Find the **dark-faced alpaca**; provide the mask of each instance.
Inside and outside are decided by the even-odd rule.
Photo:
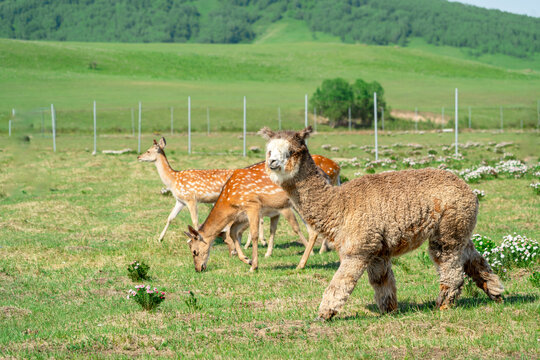
[[[311,133],[311,126],[299,132],[274,132],[265,127],[260,132],[267,140],[266,166],[271,179],[283,188],[306,222],[316,231],[333,240],[340,257],[340,265],[324,294],[319,310],[319,318],[330,319],[342,308],[363,272],[367,270],[369,281],[375,291],[375,300],[383,313],[395,310],[397,306],[395,279],[391,267],[391,258],[418,248],[427,238],[429,242],[429,254],[436,266],[440,277],[440,291],[436,305],[442,309],[449,307],[460,293],[464,280],[464,272],[493,300],[500,301],[503,287],[499,279],[492,271],[486,260],[478,253],[470,239],[476,223],[478,208],[477,198],[463,180],[448,171],[432,169],[410,170],[368,175],[350,181],[338,187],[329,185],[319,173],[312,160],[305,142],[306,137]]]

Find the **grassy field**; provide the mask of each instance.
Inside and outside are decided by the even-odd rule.
[[[38,109],[56,104],[58,132],[90,132],[92,128],[92,101],[97,100],[100,130],[109,134],[131,131],[131,109],[136,108],[139,100],[143,102],[143,131],[165,131],[169,126],[171,105],[175,108],[177,128],[182,130],[187,127],[187,97],[191,95],[194,126],[195,131],[206,130],[206,112],[209,107],[213,130],[237,131],[242,125],[242,97],[247,96],[249,129],[253,131],[270,122],[276,124],[280,107],[285,127],[299,128],[303,122],[304,94],[311,95],[323,79],[337,77],[353,81],[357,78],[379,81],[385,89],[385,96],[391,108],[439,115],[444,106],[446,119],[453,119],[454,87],[460,90],[460,122],[467,123],[468,107],[472,107],[473,126],[477,128],[500,128],[499,106],[504,106],[504,127],[519,127],[522,119],[525,127],[537,127],[537,102],[540,97],[540,79],[538,62],[495,57],[491,64],[472,59],[453,49],[435,47],[416,42],[409,48],[339,44],[334,42],[305,42],[302,30],[290,31],[299,25],[292,22],[277,26],[261,43],[248,45],[158,44],[67,43],[0,40],[0,133],[6,133],[12,107],[17,110],[14,127],[29,133],[40,127],[41,119]]]
[[[92,137],[63,135],[58,140],[58,153],[50,152],[50,138],[34,137],[27,143],[17,136],[0,141],[0,358],[130,358],[134,357],[241,358],[518,358],[539,358],[540,291],[528,281],[532,271],[539,271],[538,261],[532,268],[511,270],[504,282],[506,289],[504,304],[494,304],[482,293],[466,289],[455,307],[444,312],[434,309],[439,284],[434,267],[425,261],[425,246],[394,261],[394,271],[397,279],[399,310],[392,315],[379,315],[367,277],[363,277],[342,312],[330,323],[313,322],[323,292],[339,264],[336,252],[311,256],[305,271],[294,270],[304,248],[296,242],[290,227],[281,220],[273,257],[260,259],[260,271],[250,274],[246,265],[228,256],[226,246],[219,241],[213,248],[206,273],[195,273],[183,232],[191,221],[185,209],[173,223],[162,245],[155,242],[175,201],[160,194],[161,183],[153,164],[137,163],[136,154],[91,156]],[[499,178],[470,185],[487,193],[481,204],[476,231],[500,243],[503,236],[514,232],[538,240],[540,233],[538,224],[539,198],[528,185],[535,179],[530,174],[520,179]],[[197,133],[194,139],[194,155],[186,155],[186,136],[168,137],[167,155],[174,169],[240,167],[262,160],[261,154],[250,153],[246,159],[238,156],[242,142],[233,134],[205,136]],[[448,160],[448,167],[460,169],[485,161],[492,165],[506,155],[494,151],[497,143],[514,142],[503,150],[532,165],[538,162],[538,133],[473,132],[461,134],[461,143],[479,143],[459,149],[465,160]],[[349,179],[365,173],[365,167],[351,165],[355,156],[361,163],[373,159],[371,134],[321,133],[308,140],[311,151],[340,160],[344,164],[342,174]],[[401,164],[404,158],[422,159],[431,151],[445,157],[454,135],[440,133],[410,134],[382,133],[380,140],[382,156]],[[151,283],[167,292],[167,299],[155,312],[145,312],[125,296],[135,284],[127,276],[126,266],[137,258],[150,264]],[[136,138],[109,134],[98,139],[101,150],[127,145],[136,148]],[[187,306],[188,292],[193,290],[201,309]],[[250,134],[247,144],[263,146],[263,140]],[[156,135],[146,133],[143,138],[144,150]],[[207,216],[211,206],[200,206],[200,221]],[[340,148],[335,151],[321,149],[324,144]]]

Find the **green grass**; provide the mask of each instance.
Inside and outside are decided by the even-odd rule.
[[[91,156],[92,137],[62,135],[58,140],[58,154],[50,151],[50,138],[33,137],[30,142],[21,142],[20,137],[2,138],[0,145],[0,353],[0,357],[41,358],[129,358],[133,357],[262,358],[537,358],[540,291],[527,280],[537,267],[512,270],[505,281],[506,302],[496,305],[483,294],[464,292],[455,307],[447,311],[436,311],[434,303],[439,290],[436,269],[424,260],[425,246],[396,260],[393,267],[397,279],[399,312],[389,315],[379,315],[366,277],[362,278],[342,312],[330,323],[313,323],[323,292],[339,264],[336,252],[311,256],[305,271],[294,270],[303,250],[288,225],[280,222],[273,257],[260,259],[260,270],[252,275],[240,260],[228,256],[226,246],[219,241],[212,250],[207,272],[196,274],[183,232],[191,221],[185,209],[174,221],[162,245],[155,242],[175,201],[160,194],[161,183],[153,165],[136,161],[135,154]],[[529,187],[530,175],[522,179],[492,179],[471,186],[487,192],[481,204],[476,231],[500,243],[502,236],[515,232],[539,240],[538,220],[539,199]],[[187,156],[185,136],[167,137],[167,153],[172,166],[178,169],[194,168],[241,167],[261,160],[261,155],[238,156],[242,142],[233,134],[205,136],[198,133],[194,139],[195,155]],[[534,164],[538,161],[538,135],[534,133],[508,133],[476,132],[461,134],[461,142],[476,141],[482,146],[463,149],[465,160],[451,164],[461,168],[484,161],[497,162],[503,154],[494,152],[492,142],[513,141],[505,151]],[[321,133],[308,140],[311,151],[342,160],[374,158],[360,146],[373,144],[371,134]],[[168,292],[167,299],[155,312],[146,313],[126,298],[127,290],[135,285],[127,276],[126,266],[136,258],[150,264],[151,283]],[[393,150],[398,158],[424,156],[430,148],[443,155],[442,146],[452,144],[452,134],[411,134],[383,133],[379,144]],[[136,139],[117,134],[99,137],[99,149],[136,145]],[[197,311],[185,304],[192,290],[201,308]],[[350,179],[363,168],[343,167],[343,174]],[[263,146],[263,139],[250,134],[247,144]],[[211,206],[200,205],[200,221],[207,216]],[[336,152],[320,149],[324,143],[341,148]],[[420,143],[424,147],[414,154],[408,143]],[[150,145],[153,134],[143,136],[143,149]]]
[[[292,21],[276,24],[286,27],[276,39],[284,43],[272,43],[270,35],[268,43],[245,45],[73,43],[0,40],[0,132],[5,133],[11,109],[16,108],[21,117],[15,119],[20,128],[35,129],[42,120],[31,111],[54,103],[58,113],[59,132],[91,131],[91,103],[96,99],[100,113],[100,128],[104,132],[124,132],[131,129],[130,109],[143,101],[143,127],[144,131],[163,131],[169,127],[169,106],[177,108],[179,128],[186,128],[187,97],[191,95],[195,131],[206,129],[206,108],[210,107],[213,129],[237,131],[242,126],[242,97],[247,96],[249,129],[253,131],[270,122],[277,123],[277,108],[281,107],[284,126],[299,128],[303,123],[303,94],[311,95],[324,78],[342,77],[350,81],[360,77],[368,81],[377,80],[384,86],[386,99],[393,109],[437,113],[445,106],[447,119],[453,117],[454,87],[460,90],[460,121],[465,121],[468,107],[473,107],[473,125],[478,128],[499,128],[499,106],[504,105],[505,126],[517,128],[523,119],[525,127],[535,127],[537,123],[536,103],[540,96],[540,76],[537,71],[519,71],[420,48],[407,48],[340,44],[328,42],[284,42],[297,40],[287,28],[299,25]],[[97,69],[90,69],[91,62],[97,63]]]

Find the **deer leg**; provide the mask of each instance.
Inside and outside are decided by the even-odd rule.
[[[167,220],[165,227],[161,233],[158,240],[160,242],[162,241],[169,226],[172,221],[178,214],[183,208],[185,204],[177,200],[175,205],[170,214]]]
[[[325,236],[322,241],[320,250],[319,251],[320,254],[330,251],[329,250],[328,242]]]
[[[340,265],[324,293],[322,301],[319,308],[319,319],[328,320],[332,318],[343,306],[354,289],[358,280],[369,264],[365,259],[354,256],[346,256],[348,257],[343,257]]]
[[[247,216],[248,218],[250,231],[252,239],[252,265],[250,269],[251,272],[258,270],[258,240],[260,220],[260,215],[258,207],[257,209],[251,209],[247,211]]]
[[[197,201],[192,199],[187,201],[186,202],[187,206],[190,213],[193,225],[194,228],[197,229],[199,228],[198,219],[198,214]]]
[[[267,243],[264,238],[264,229],[263,227],[264,223],[264,219],[261,215],[260,219],[259,230],[259,240],[262,246],[266,246],[267,244]]]
[[[379,308],[382,313],[390,312],[396,310],[398,306],[396,292],[395,280],[393,272],[391,268],[391,263],[390,259],[377,257],[372,259],[367,269],[369,281],[375,292],[375,299]]]
[[[318,236],[318,232],[314,231],[310,226],[307,226],[308,233],[309,239],[308,244],[299,263],[297,267],[297,269],[303,269],[305,266],[310,255],[311,253],[312,255],[312,250],[316,241]]]
[[[280,216],[276,215],[277,216],[271,217],[270,224],[270,237],[268,241],[268,248],[265,257],[268,257],[272,255],[275,235]]]
[[[243,262],[251,266],[252,262],[252,261],[243,254],[242,248],[239,241],[239,234],[241,234],[246,228],[248,224],[244,222],[238,222],[231,225],[229,233],[235,246],[238,258]]]
[[[251,244],[252,240],[251,237],[251,233],[249,233],[248,236],[246,243],[244,247],[244,249],[248,249]]]
[[[291,226],[294,232],[299,236],[301,241],[304,246],[308,246],[308,242],[300,230],[298,223],[294,214],[291,208],[287,208],[280,211],[281,213],[289,223]]]

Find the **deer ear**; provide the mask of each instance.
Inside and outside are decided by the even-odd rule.
[[[297,136],[302,140],[304,140],[309,137],[309,136],[313,131],[312,126],[309,126],[297,133]]]
[[[263,127],[263,128],[259,130],[258,134],[262,136],[264,139],[269,140],[275,136],[275,132],[273,132],[270,128],[266,127]]]
[[[193,235],[187,232],[184,232],[184,233],[188,238],[187,243],[189,244],[193,239]]]
[[[188,225],[188,227],[189,233],[195,236],[199,236],[199,232],[190,225]]]
[[[164,137],[162,137],[159,141],[159,143],[158,144],[161,149],[164,149],[166,145],[166,142]]]
[[[155,139],[153,139],[153,144],[156,145],[157,145],[157,143]]]

